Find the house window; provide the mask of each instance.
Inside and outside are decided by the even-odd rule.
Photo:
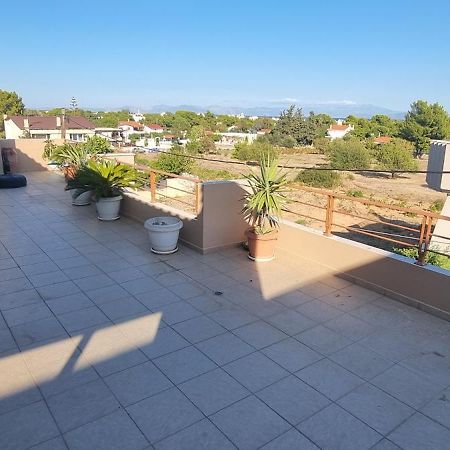
[[[49,140],[50,138],[50,134],[31,134],[31,138],[36,139],[42,139]]]
[[[69,135],[69,139],[75,141],[84,141],[84,134],[78,133],[70,133]]]

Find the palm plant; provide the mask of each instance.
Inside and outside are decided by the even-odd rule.
[[[288,182],[285,174],[281,173],[276,159],[270,157],[270,155],[266,155],[261,158],[260,170],[259,174],[244,175],[252,191],[245,195],[243,213],[245,217],[254,228],[255,233],[260,234],[265,234],[270,232],[274,228],[279,227],[279,219],[283,207],[287,201],[284,189]]]
[[[73,166],[78,168],[85,164],[91,155],[88,147],[84,145],[66,143],[59,146],[50,143],[45,146],[44,154],[44,158],[53,161],[60,166]]]
[[[101,160],[102,161],[88,160],[86,164],[80,167],[74,179],[67,182],[70,189],[89,189],[94,191],[97,198],[109,198],[119,196],[122,191],[128,187],[139,187],[138,175],[135,169],[129,166],[111,161]]]

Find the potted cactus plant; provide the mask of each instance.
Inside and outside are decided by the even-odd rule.
[[[82,189],[90,189],[95,193],[97,212],[99,220],[109,221],[118,219],[122,197],[122,193],[125,188],[135,188],[139,187],[138,175],[135,169],[127,165],[105,160],[96,161],[90,159],[86,164],[78,169],[77,173],[73,179],[69,181],[69,188]]]
[[[284,191],[287,181],[286,175],[282,174],[279,169],[277,160],[267,155],[262,158],[260,165],[260,171],[257,175],[253,173],[245,176],[251,191],[245,195],[243,212],[244,216],[251,226],[246,233],[249,253],[248,254],[249,258],[255,261],[271,261],[274,257],[274,252],[278,234],[279,220],[282,209],[287,200]]]

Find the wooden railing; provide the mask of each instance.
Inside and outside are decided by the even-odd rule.
[[[133,167],[142,172],[148,173],[149,177],[150,196],[151,202],[157,202],[159,197],[165,198],[183,205],[189,209],[194,211],[197,216],[201,210],[201,192],[202,180],[196,177],[178,175],[160,170],[141,165],[136,165]],[[170,178],[183,180],[194,183],[194,188],[193,192],[177,187],[171,186],[167,189],[178,191],[184,193],[189,198],[193,197],[193,201],[189,202],[176,197],[172,197],[165,195],[160,191],[158,193],[158,177]]]
[[[450,217],[442,215],[429,211],[393,205],[374,200],[353,197],[322,189],[302,186],[295,190],[307,192],[323,196],[326,201],[325,205],[318,204],[292,199],[289,202],[323,210],[325,209],[325,214],[323,218],[314,216],[285,208],[284,210],[295,215],[323,223],[323,231],[326,236],[330,236],[336,228],[365,236],[405,247],[415,247],[418,251],[418,264],[422,265],[426,264],[426,256],[429,251],[447,256],[449,255],[441,252],[437,249],[430,248],[430,244],[436,219],[450,221]],[[337,206],[338,201],[345,201],[397,212],[420,219],[417,224],[412,224],[405,225],[349,212]],[[382,225],[392,227],[400,231],[396,233],[390,233],[382,231],[362,229],[357,226],[350,226],[340,223],[337,216],[347,216]]]

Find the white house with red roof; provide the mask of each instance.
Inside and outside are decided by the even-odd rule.
[[[342,138],[348,133],[354,129],[353,125],[345,124],[340,120],[338,120],[338,122],[334,124],[331,124],[327,131],[327,136],[332,140]]]
[[[144,125],[143,131],[146,133],[163,133],[164,130],[163,127],[157,124],[147,124],[149,125]]]

